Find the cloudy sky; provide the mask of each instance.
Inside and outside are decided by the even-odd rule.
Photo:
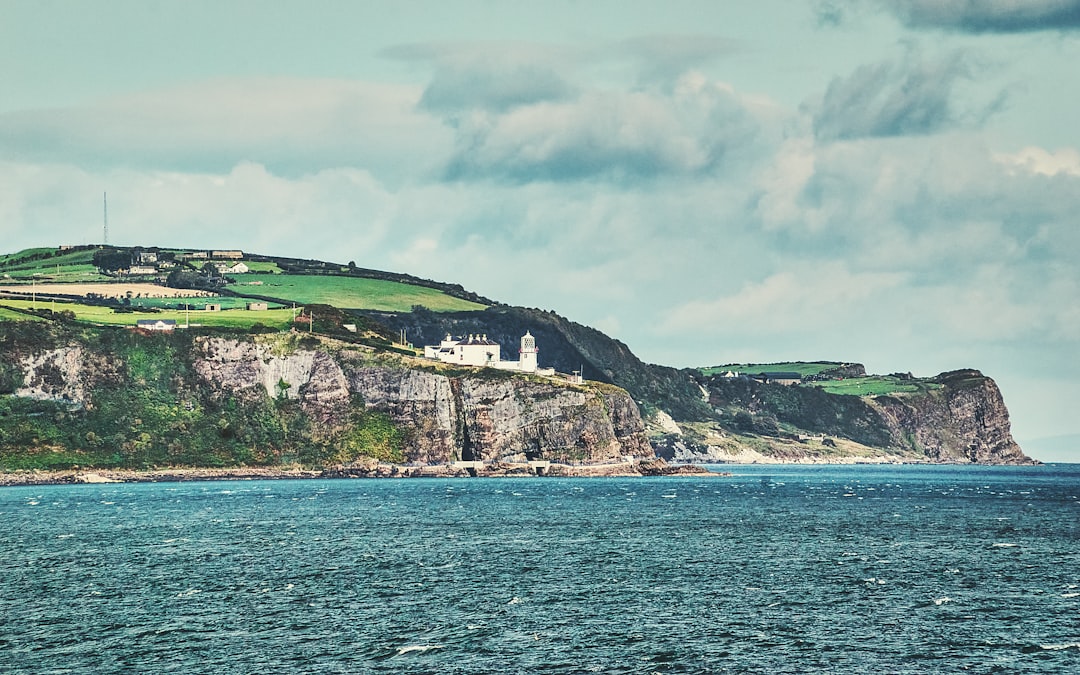
[[[0,0],[0,249],[101,242],[101,193],[108,191],[111,244],[222,247],[359,264],[453,282],[504,302],[553,310],[624,340],[644,360],[678,366],[760,361],[825,359],[863,362],[871,372],[929,374],[975,367],[999,381],[1024,449],[1043,460],[1080,460],[1080,76],[1080,0],[956,0],[558,1],[98,1]]]

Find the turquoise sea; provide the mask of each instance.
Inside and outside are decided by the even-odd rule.
[[[1080,464],[1034,467],[927,467],[733,466],[731,478],[312,480],[57,486],[0,488],[0,673],[30,673],[1080,673]]]

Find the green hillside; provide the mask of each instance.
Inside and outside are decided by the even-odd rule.
[[[309,305],[326,305],[341,309],[398,312],[420,307],[433,312],[480,311],[488,306],[468,298],[480,298],[457,287],[410,277],[321,262],[253,255],[216,261],[211,268],[205,251],[195,257],[186,249],[165,249],[85,246],[72,249],[36,248],[0,255],[0,320],[21,320],[55,318],[98,325],[129,326],[144,318],[176,320],[179,324],[242,329],[260,326],[276,329],[288,328],[297,312]],[[223,269],[243,261],[249,272],[222,275],[210,271]],[[137,265],[152,268],[132,279],[129,269]],[[266,302],[268,310],[247,310],[249,302]],[[151,253],[158,259],[143,263],[139,253]],[[202,312],[207,305],[218,305],[222,311]],[[350,323],[347,316],[339,323]]]
[[[258,274],[259,286],[244,285],[231,287],[232,291],[242,295],[270,297],[294,302],[299,305],[310,304],[324,304],[346,309],[358,309],[395,312],[408,311],[414,306],[421,306],[435,312],[484,310],[485,305],[452,297],[438,290],[392,281],[344,276],[275,274],[271,276]]]

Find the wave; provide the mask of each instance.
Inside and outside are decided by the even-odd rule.
[[[397,648],[397,655],[399,656],[411,653],[424,653],[431,650],[442,649],[444,645],[436,644],[424,644],[422,645],[410,645]]]

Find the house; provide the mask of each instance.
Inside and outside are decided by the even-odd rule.
[[[128,275],[153,275],[158,273],[157,267],[144,265],[132,265],[128,271]]]
[[[135,251],[133,254],[133,263],[140,265],[148,265],[158,262],[158,253],[154,251]]]
[[[440,344],[435,346],[425,346],[425,357],[459,365],[480,366],[486,366],[499,361],[501,347],[497,342],[489,340],[486,335],[470,335],[466,338],[461,340],[454,340],[448,333]]]
[[[487,335],[471,335],[461,340],[456,340],[448,334],[438,345],[425,346],[424,351],[425,357],[447,363],[462,365],[491,367],[503,370],[513,370],[532,373],[553,374],[553,369],[539,369],[537,360],[538,350],[533,336],[527,331],[520,341],[519,359],[515,361],[505,361],[501,359],[501,346],[496,342],[488,339]]]
[[[219,271],[223,274],[241,274],[246,273],[250,271],[248,266],[242,262],[240,262],[225,268]]]
[[[136,321],[136,328],[149,331],[171,331],[175,330],[177,325],[175,320],[149,319],[141,319]]]
[[[266,311],[268,308],[268,303],[264,302],[251,302],[246,304],[246,309],[250,311]]]
[[[204,311],[211,312],[219,312],[222,308],[221,304],[209,304],[209,303],[204,306]]]
[[[238,250],[216,250],[210,252],[210,258],[216,260],[242,260],[244,256],[243,252]]]

